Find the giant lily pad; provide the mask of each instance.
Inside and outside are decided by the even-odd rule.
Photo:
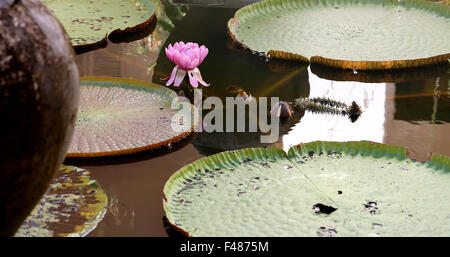
[[[69,0],[42,0],[61,22],[66,30],[76,51],[80,53],[88,50],[106,46],[106,37],[109,32],[109,39],[114,42],[121,42],[121,38],[127,41],[126,37],[144,31],[149,35],[156,25],[155,4],[153,0],[98,0],[94,1],[90,0],[81,0],[77,1]]]
[[[67,157],[99,157],[134,153],[167,146],[188,136],[195,127],[185,123],[177,123],[172,128],[172,118],[178,113],[188,119],[192,109],[183,112],[184,109],[171,109],[172,101],[178,96],[175,92],[165,87],[147,82],[129,79],[106,77],[83,77],[81,81],[81,91],[79,112],[72,141],[68,151]]]
[[[284,151],[274,148],[252,148],[220,153],[197,161],[176,172],[167,182],[164,189],[165,198],[163,202],[166,215],[172,225],[190,236],[450,236],[450,202],[447,198],[450,194],[450,158],[435,153],[426,164],[406,158],[406,148],[362,141],[340,143],[336,142],[315,142],[292,147],[287,155]]]
[[[33,236],[44,237],[57,236],[55,237],[76,236],[84,236],[94,229],[103,218],[106,210],[108,200],[106,195],[95,180],[92,180],[88,171],[72,166],[61,166],[59,172],[50,186],[47,192],[33,210],[30,215],[16,233],[15,237],[28,237]]]
[[[229,30],[233,39],[255,51],[267,53],[272,57],[301,61],[308,61],[339,68],[375,70],[386,69],[408,68],[446,62],[450,57],[450,6],[418,0],[403,0],[397,1],[383,0],[266,0],[245,7],[237,11],[234,17],[228,23]]]

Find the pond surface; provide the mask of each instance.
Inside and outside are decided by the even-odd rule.
[[[131,43],[117,44],[109,43],[107,48],[82,54],[76,57],[82,76],[107,76],[131,78],[163,84],[160,79],[168,76],[174,65],[167,58],[163,50],[169,43],[180,41],[191,41],[206,45],[209,49],[209,54],[200,66],[203,77],[211,86],[203,90],[203,95],[220,97],[235,96],[228,91],[229,86],[239,87],[255,97],[276,96],[282,101],[291,102],[300,97],[324,97],[350,104],[353,100],[360,105],[363,112],[358,121],[352,122],[347,117],[323,113],[297,112],[281,126],[278,142],[268,145],[260,144],[260,133],[199,133],[164,154],[152,154],[95,163],[69,162],[91,171],[93,177],[99,181],[109,197],[109,207],[105,218],[89,236],[167,236],[163,223],[164,212],[162,206],[164,184],[174,172],[197,159],[221,151],[247,147],[264,146],[278,147],[286,150],[296,144],[318,140],[339,141],[366,140],[407,147],[409,157],[425,162],[431,152],[450,156],[450,75],[448,67],[413,71],[405,74],[391,74],[389,79],[380,80],[381,75],[371,77],[371,83],[351,81],[335,81],[345,76],[360,80],[352,71],[342,72],[332,72],[317,67],[287,66],[265,61],[265,57],[259,57],[237,47],[229,38],[226,23],[240,6],[251,1],[210,1],[210,5],[199,5],[202,1],[164,1],[158,11],[158,27],[152,35]],[[188,94],[192,90],[185,83],[176,91],[183,90]],[[191,2],[197,5],[180,5],[179,2]]]

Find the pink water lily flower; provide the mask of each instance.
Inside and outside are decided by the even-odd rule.
[[[187,73],[189,78],[190,84],[194,87],[198,87],[198,83],[199,83],[206,87],[211,85],[203,81],[200,71],[197,67],[201,64],[208,53],[208,49],[204,45],[200,46],[196,43],[189,42],[185,44],[185,43],[181,41],[175,43],[172,47],[171,43],[165,50],[167,56],[170,60],[176,64],[176,65],[172,71],[168,81],[167,80],[166,86],[170,86],[173,82],[175,87],[178,87],[182,82]]]

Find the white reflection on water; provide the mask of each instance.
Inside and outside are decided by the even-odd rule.
[[[310,89],[310,98],[315,97],[324,97],[350,104],[354,101],[360,106],[363,112],[357,121],[352,123],[348,117],[339,115],[310,113],[312,112],[307,111],[300,121],[292,129],[288,134],[283,136],[283,148],[286,152],[292,145],[320,140],[323,141],[350,141],[367,140],[382,143],[385,133],[384,128],[386,108],[386,96],[388,84],[384,83],[338,82],[340,81],[332,81],[320,78],[314,74],[308,68]]]

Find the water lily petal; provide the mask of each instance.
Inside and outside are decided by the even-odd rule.
[[[182,69],[178,69],[178,71],[176,73],[175,82],[174,86],[177,87],[181,84],[186,74],[186,71]]]
[[[190,83],[193,87],[198,87],[198,81],[193,70],[189,70],[191,71],[188,71],[188,75]]]
[[[175,63],[177,62],[177,60],[181,54],[180,53],[179,51],[171,46],[169,48],[169,52],[171,53],[172,57],[171,61]]]
[[[211,85],[205,82],[205,81],[197,79],[199,80],[197,81],[205,87],[209,87]]]
[[[179,49],[179,43],[177,42],[173,44],[173,48],[177,50]]]
[[[197,67],[200,63],[198,58],[196,58],[192,60],[190,64],[191,67],[193,68]]]
[[[202,53],[200,48],[199,48],[197,49],[196,50],[196,58],[200,59],[199,60],[198,66],[199,65],[200,65],[204,58],[203,56],[202,58]]]
[[[185,43],[182,41],[175,43],[176,44],[176,48],[174,44],[174,48],[178,51],[181,52],[182,49],[185,48]]]
[[[176,74],[178,70],[178,66],[175,66],[172,71],[170,77],[170,78],[166,84],[166,86],[169,86],[174,82]]]
[[[180,53],[179,56],[178,62],[180,63],[179,67],[180,65],[184,68],[182,69],[189,70],[186,66],[189,62],[189,59],[184,53]]]
[[[180,68],[185,70],[189,70],[190,69],[186,66],[189,64],[188,57],[187,57],[182,53],[177,53],[176,56],[176,63]]]
[[[180,63],[181,55],[179,52],[175,51],[174,53],[173,51],[173,59],[171,61],[173,62],[180,67],[181,67]]]
[[[206,47],[202,45],[199,50],[200,52],[200,63],[203,62],[204,59],[207,55],[209,51],[207,47],[206,49]]]
[[[173,53],[177,51],[175,49],[170,43],[167,48],[168,48],[169,52],[173,54]]]
[[[183,60],[182,63],[185,70],[190,70],[194,68],[195,68],[195,66],[193,67],[191,66],[191,62],[192,62],[189,56],[183,56]]]
[[[194,70],[198,66],[202,63],[204,59],[207,55],[209,50],[204,45],[200,46],[196,43],[190,42],[184,43],[182,40],[173,44],[169,44],[165,51],[168,58],[178,66],[178,69],[184,70],[185,72],[188,71],[193,70],[193,75],[195,76],[190,76],[190,79],[194,77],[196,80],[196,82],[190,83],[194,85],[197,84],[198,85],[197,81],[201,83],[206,86],[210,84],[208,84],[202,80],[199,70]],[[181,73],[177,71],[176,77],[180,76]],[[177,80],[175,77],[175,83]]]
[[[188,42],[185,44],[185,48],[193,48],[194,47],[194,43],[192,42]]]
[[[177,66],[178,64],[180,68],[183,69],[187,70],[186,67],[185,62],[186,58],[185,56],[180,54],[179,57],[179,59],[177,61]]]
[[[169,59],[170,60],[173,62],[173,52],[172,52],[167,48],[165,48],[165,52],[167,56]]]
[[[204,81],[203,80],[199,69],[197,68],[196,68],[193,70],[196,77],[199,83],[206,87],[210,86],[210,84],[209,84]]]

